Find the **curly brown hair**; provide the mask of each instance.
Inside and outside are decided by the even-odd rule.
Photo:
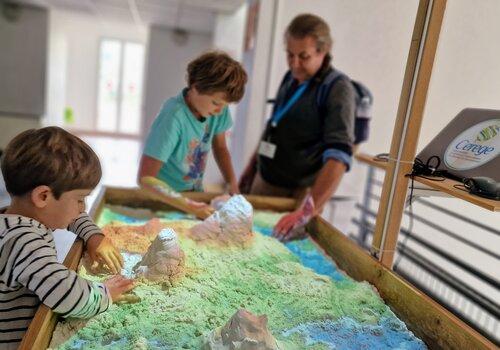
[[[59,199],[62,193],[77,189],[93,189],[100,181],[102,172],[99,160],[94,151],[82,140],[61,128],[57,127],[47,127],[39,129],[32,129],[24,131],[12,139],[7,146],[1,161],[1,168],[8,193],[13,196],[22,196],[30,192],[38,186],[45,185],[50,187],[56,199]]]
[[[188,87],[194,86],[199,93],[204,94],[212,94],[217,92],[221,92],[225,94],[227,102],[237,102],[243,97],[245,90],[245,85],[247,81],[247,75],[244,69],[240,63],[233,59],[226,53],[219,51],[212,51],[203,54],[189,63],[187,69],[187,77]]]

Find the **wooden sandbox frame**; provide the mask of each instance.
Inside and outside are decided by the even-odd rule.
[[[333,260],[339,268],[343,270],[351,277],[359,281],[367,281],[376,287],[380,295],[400,319],[404,321],[409,329],[425,342],[430,349],[493,349],[497,347],[444,308],[392,271],[384,266],[343,234],[320,217],[314,217],[308,226],[311,237]],[[97,219],[105,205],[118,205],[155,210],[176,210],[168,205],[154,200],[147,194],[139,189],[104,187],[98,196],[90,212],[92,218]],[[58,319],[56,315],[48,308],[42,304],[23,339],[19,350],[47,349]],[[295,200],[283,198],[258,196],[246,196],[255,209],[281,212],[293,210],[296,204]],[[64,262],[66,266],[74,270],[78,267],[83,251],[83,243],[79,238],[73,245]],[[187,193],[186,196],[195,200],[208,202],[217,194],[203,193]]]

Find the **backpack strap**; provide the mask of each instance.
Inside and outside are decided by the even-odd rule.
[[[338,69],[334,69],[329,72],[321,84],[318,90],[316,98],[316,103],[319,109],[323,109],[326,105],[326,101],[330,92],[332,88],[336,82],[343,78],[350,80],[349,77],[339,70]]]
[[[373,104],[373,96],[370,90],[362,83],[357,81],[351,80],[351,81],[356,93],[356,103],[357,107],[356,118],[365,118],[370,119],[372,115],[371,114],[371,107]]]
[[[373,95],[368,88],[359,82],[351,80],[348,76],[338,70],[332,70],[324,79],[319,88],[316,98],[316,103],[320,113],[324,113],[326,109],[327,98],[336,82],[342,79],[345,79],[350,82],[354,89],[355,97],[355,107],[354,130],[354,145],[358,144],[367,140],[369,132],[369,123],[372,116]]]

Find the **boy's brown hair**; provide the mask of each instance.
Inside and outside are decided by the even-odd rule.
[[[247,75],[241,64],[232,58],[226,53],[218,51],[212,51],[203,54],[189,63],[187,69],[187,81],[189,87],[195,86],[196,90],[202,94],[212,94],[218,92],[225,93],[227,102],[237,102],[243,97],[247,80]]]
[[[102,173],[100,163],[94,151],[82,140],[59,127],[46,127],[39,129],[32,129],[22,132],[9,142],[6,148],[1,161],[1,168],[8,193],[13,196],[23,196],[38,186],[45,185],[50,187],[57,200],[65,192],[77,189],[92,189],[99,183]]]

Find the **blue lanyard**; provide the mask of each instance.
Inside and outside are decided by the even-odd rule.
[[[310,81],[306,80],[308,81],[303,82],[294,93],[290,99],[282,106],[278,106],[276,111],[275,112],[272,116],[271,121],[271,126],[276,127],[280,121],[292,106],[292,105],[296,103],[308,86]]]

